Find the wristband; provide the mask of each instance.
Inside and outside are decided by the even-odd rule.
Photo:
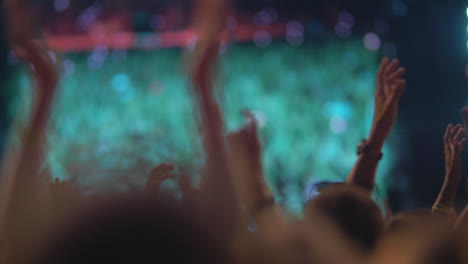
[[[451,208],[444,205],[440,203],[435,203],[432,208],[434,212],[435,211],[436,211],[447,214],[450,214],[451,210]]]
[[[363,139],[359,144],[357,148],[357,154],[358,156],[362,154],[364,154],[369,155],[374,157],[379,161],[383,158],[383,154],[381,151],[377,150],[376,150],[370,145],[366,139]]]

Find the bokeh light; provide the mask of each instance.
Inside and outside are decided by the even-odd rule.
[[[301,45],[304,41],[304,27],[302,23],[298,21],[292,21],[287,23],[286,28],[286,39],[289,44],[293,46],[297,46]]]
[[[270,33],[266,31],[258,31],[254,33],[253,40],[256,46],[264,48],[270,45],[272,41],[272,38]]]
[[[391,5],[391,9],[392,13],[396,16],[406,16],[408,11],[407,8],[406,4],[401,0],[394,0]]]
[[[245,109],[252,110],[258,122],[263,148],[263,163],[267,178],[279,202],[297,213],[302,207],[304,190],[309,182],[322,180],[343,181],[356,160],[355,145],[369,133],[372,116],[374,84],[377,65],[377,53],[367,50],[359,40],[318,44],[304,43],[299,47],[273,42],[267,31],[258,31],[255,45],[231,45],[220,59],[219,86],[222,90],[221,100],[228,132],[237,129],[246,121],[240,113]],[[156,52],[113,50],[98,45],[92,52],[61,55],[64,72],[49,128],[49,150],[47,161],[53,176],[63,178],[77,177],[83,189],[90,193],[105,189],[121,191],[144,186],[149,170],[156,164],[162,162],[175,163],[198,177],[203,161],[190,92],[180,65],[183,53],[182,49],[161,49]],[[21,93],[16,105],[24,106],[16,110],[22,122],[26,122],[32,95],[24,70],[17,70],[11,86],[20,88]],[[386,175],[394,164],[399,136],[390,139],[378,172],[377,185],[382,187]],[[89,71],[88,60],[101,66]],[[259,45],[269,45],[268,49],[255,47]],[[348,65],[344,71],[342,64]]]
[[[381,48],[381,41],[378,35],[374,33],[366,33],[364,37],[364,43],[367,49],[368,48],[370,50],[375,51]]]
[[[54,3],[54,9],[57,11],[61,12],[66,10],[70,5],[70,0],[55,0]]]

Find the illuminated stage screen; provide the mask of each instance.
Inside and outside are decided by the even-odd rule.
[[[263,149],[263,162],[269,184],[274,190],[279,202],[293,211],[301,211],[307,185],[320,180],[344,181],[356,159],[356,144],[368,135],[372,119],[374,86],[379,54],[367,49],[361,40],[333,41],[317,44],[306,43],[297,48],[278,40],[263,49],[252,44],[232,44],[222,52],[217,84],[228,131],[239,128],[244,121],[240,112],[245,109],[253,110],[259,122]],[[181,49],[164,49],[152,51],[109,50],[98,48],[92,52],[61,54],[56,57],[63,74],[49,127],[47,164],[53,177],[67,178],[76,177],[85,191],[95,192],[105,190],[124,191],[142,187],[152,167],[161,162],[173,163],[191,173],[198,180],[203,160],[197,129],[189,82],[185,72],[185,52]],[[399,133],[394,131],[379,169],[378,184],[382,196],[390,177],[386,177],[395,166]],[[20,87],[22,92],[15,105],[27,106],[31,98],[30,85],[26,75],[17,69],[10,87]],[[27,107],[20,107],[15,115],[26,123]],[[176,183],[166,183],[168,189]]]

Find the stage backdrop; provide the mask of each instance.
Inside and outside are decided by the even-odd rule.
[[[274,190],[278,201],[297,213],[303,206],[304,194],[311,183],[323,180],[344,181],[356,159],[356,144],[368,135],[372,119],[374,87],[379,54],[366,48],[362,39],[352,40],[337,40],[293,46],[281,41],[266,43],[229,45],[221,50],[221,61],[217,84],[228,132],[239,128],[244,121],[240,112],[245,109],[253,111],[258,120],[263,147],[263,163],[269,183]],[[170,162],[190,172],[196,181],[199,177],[203,159],[196,123],[192,94],[184,67],[185,51],[177,48],[151,51],[109,50],[103,46],[91,52],[52,54],[63,75],[56,98],[48,133],[48,153],[44,171],[62,179],[77,178],[84,191],[92,193],[106,190],[121,191],[142,188],[152,167],[161,162]],[[19,120],[12,130],[16,131],[26,124],[32,94],[30,81],[20,66],[16,64],[8,89],[19,92],[10,107],[10,114]],[[398,126],[393,132],[378,173],[378,188],[382,199],[385,195],[385,189],[393,177],[386,177],[400,172],[395,167],[400,144],[403,138]],[[173,182],[164,184],[167,189],[176,186]],[[9,61],[14,65],[14,57]]]

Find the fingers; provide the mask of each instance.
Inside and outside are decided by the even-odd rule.
[[[458,142],[456,144],[456,149],[457,153],[460,153],[463,149],[467,141],[467,138],[464,138],[462,139]]]
[[[385,96],[385,94],[384,87],[385,85],[384,80],[385,82],[384,74],[385,70],[387,67],[389,63],[389,59],[386,57],[384,57],[381,62],[377,75],[377,89],[376,93],[379,95]]]
[[[387,80],[388,83],[392,83],[401,78],[406,71],[406,69],[402,67],[400,67],[395,71],[390,73]]]
[[[453,141],[458,141],[462,138],[464,131],[463,127],[459,124],[457,125],[456,125],[453,131],[454,131],[453,134]]]
[[[465,130],[460,123],[454,126],[451,124],[449,124],[446,129],[446,131],[444,137],[444,143],[446,146],[446,150],[455,152],[456,153],[460,153],[466,143],[467,139],[463,137]]]
[[[405,87],[406,83],[405,80],[398,80],[395,84],[391,85],[389,90],[388,94],[390,98],[388,102],[389,106],[395,107],[398,103],[401,96],[404,92]]]
[[[258,138],[257,127],[258,129],[257,122],[257,121],[253,113],[249,111],[243,111],[243,115],[247,118],[248,118],[249,122],[245,128],[246,137],[248,141],[252,148],[256,148],[259,146],[260,142]]]
[[[450,138],[451,138],[450,134],[451,135],[453,129],[453,125],[451,124],[449,124],[446,129],[444,137],[444,143],[447,144],[448,144]]]
[[[397,60],[393,60],[391,64],[388,66],[386,71],[383,77],[384,81],[384,89],[386,96],[391,96],[393,92],[393,88],[398,88],[398,90],[400,90],[404,89],[404,80],[401,79],[401,76],[404,74],[405,70],[404,68],[395,68],[397,67],[399,63]],[[397,86],[393,87],[393,85]],[[402,94],[402,90],[400,93]]]
[[[171,164],[163,163],[161,163],[155,168],[151,171],[150,176],[150,180],[160,181],[165,180],[164,175],[174,170],[175,168],[175,166]]]
[[[388,76],[392,73],[395,72],[398,67],[400,62],[399,61],[398,59],[393,59],[390,63],[386,68],[384,72],[385,77],[386,76]]]

